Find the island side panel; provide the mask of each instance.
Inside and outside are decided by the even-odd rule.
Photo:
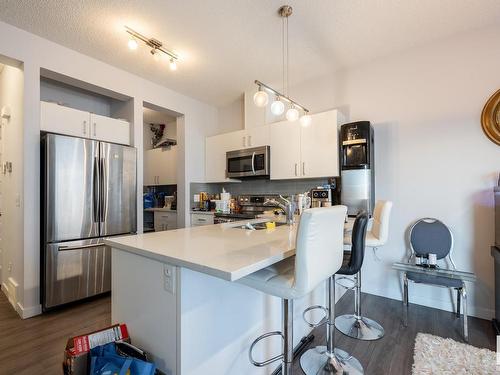
[[[141,256],[113,248],[112,253],[112,323],[118,323],[122,322],[127,324],[131,338],[132,343],[152,354],[154,361],[158,367],[168,375],[177,375],[177,353],[178,327],[177,323],[178,277],[178,268]]]
[[[181,292],[180,298],[181,342],[180,367],[182,375],[207,374],[229,375],[236,374],[270,374],[278,366],[279,362],[264,368],[257,368],[249,363],[248,350],[252,341],[265,332],[281,330],[281,300],[262,293],[236,282],[229,282],[188,269],[180,268]],[[325,305],[325,290],[323,282],[311,294],[294,302],[294,345],[297,345],[301,338],[312,330],[302,321],[302,313],[305,308],[317,304]],[[281,352],[281,338],[277,336],[263,341],[255,347],[255,359],[260,360],[269,358]],[[319,320],[322,315],[318,313],[313,317]]]

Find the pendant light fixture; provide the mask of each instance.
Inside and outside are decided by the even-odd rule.
[[[310,115],[308,114],[309,110],[302,105],[291,99],[288,95],[288,85],[289,81],[288,68],[289,63],[288,46],[288,17],[292,15],[293,11],[292,6],[285,5],[279,8],[278,13],[282,19],[282,64],[283,82],[282,93],[263,83],[257,80],[255,82],[259,89],[254,95],[253,99],[256,106],[261,107],[265,107],[269,101],[269,92],[274,96],[274,100],[271,105],[271,112],[276,116],[282,115],[285,110],[285,102],[289,103],[289,107],[286,113],[286,117],[288,121],[295,121],[299,119],[302,126],[309,126],[312,120]],[[302,110],[302,116],[299,115]]]

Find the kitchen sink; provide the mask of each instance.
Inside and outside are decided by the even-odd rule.
[[[266,222],[261,222],[257,223],[247,223],[243,225],[234,226],[233,228],[249,230],[262,230],[267,229],[266,224]],[[276,227],[284,225],[286,225],[286,223],[282,222],[275,222]]]

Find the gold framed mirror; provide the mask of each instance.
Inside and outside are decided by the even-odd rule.
[[[495,143],[500,146],[500,90],[499,90],[493,94],[486,103],[483,109],[481,116],[482,129],[488,138]]]

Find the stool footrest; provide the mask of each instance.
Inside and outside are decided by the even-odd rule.
[[[319,305],[314,305],[309,307],[304,310],[302,316],[304,321],[309,327],[314,328],[322,325],[326,323],[327,322],[328,310],[326,307]],[[312,323],[307,320],[305,316],[309,311],[315,310],[318,309],[322,310],[325,314],[325,316],[317,323]]]
[[[355,288],[356,287],[356,283],[355,280],[345,276],[340,277],[336,278],[336,284],[347,290],[351,290]],[[353,284],[351,285],[350,286],[343,283],[343,281],[348,281]]]
[[[260,336],[252,342],[252,343],[249,350],[249,359],[250,361],[254,366],[261,367],[268,365],[276,361],[281,360],[284,358],[284,353],[281,354],[264,361],[260,362],[253,359],[252,352],[255,345],[260,341],[266,338],[277,335],[281,336],[282,339],[284,339],[282,332],[278,331],[272,331],[274,332],[269,332],[264,334]]]

